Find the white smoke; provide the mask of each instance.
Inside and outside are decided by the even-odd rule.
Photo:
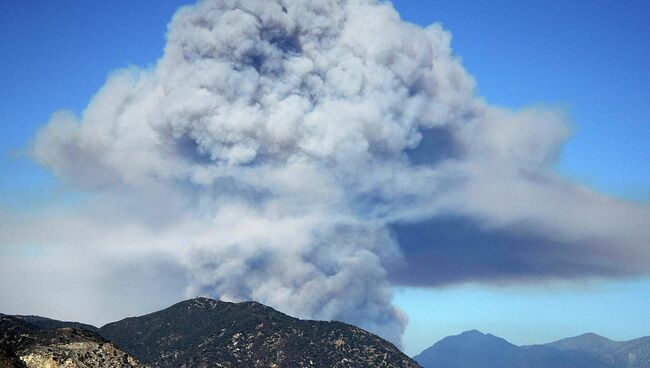
[[[450,49],[450,34],[437,25],[422,28],[402,21],[390,4],[369,0],[215,0],[180,9],[170,24],[164,56],[150,69],[133,68],[115,72],[80,116],[58,112],[38,134],[34,147],[35,157],[62,178],[110,200],[124,217],[156,234],[156,239],[132,244],[128,238],[117,247],[122,252],[163,251],[173,255],[188,273],[187,295],[206,294],[232,300],[254,299],[300,317],[342,320],[359,324],[397,343],[407,320],[393,304],[387,270],[404,261],[389,227],[390,223],[419,220],[450,212],[482,218],[491,227],[525,221],[559,237],[588,238],[593,221],[603,221],[597,231],[617,240],[624,233],[620,246],[630,251],[626,259],[648,260],[647,250],[639,245],[648,234],[648,209],[605,198],[565,182],[551,173],[550,167],[570,131],[561,112],[533,108],[515,112],[492,107],[475,94],[474,82]],[[424,149],[431,132],[446,132],[450,147],[435,146]],[[641,260],[629,267],[648,270]],[[626,224],[623,232],[606,223]],[[617,213],[600,216],[615,207]],[[627,223],[630,214],[640,220]]]

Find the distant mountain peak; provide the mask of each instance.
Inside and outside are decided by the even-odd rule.
[[[618,342],[613,340],[612,340],[592,332],[588,332],[577,336],[566,338],[551,343],[549,344],[556,345],[565,345],[588,344],[614,344]]]
[[[445,337],[413,358],[425,368],[447,367],[460,368],[579,368],[650,368],[650,336],[627,341],[614,341],[592,332],[542,345],[516,346],[499,337],[476,330],[469,330],[457,335]]]
[[[476,329],[471,329],[473,330],[468,330],[463,332],[458,335],[454,335],[458,337],[471,338],[479,338],[488,339],[501,340],[506,341],[506,340],[500,337],[494,335],[490,333],[485,333],[480,331]]]
[[[489,333],[484,333],[478,330],[474,329],[472,330],[465,331],[461,333],[462,334],[447,337],[440,342],[448,341],[446,342],[455,341],[455,343],[470,344],[490,344],[513,345],[506,340],[500,337],[493,335]]]
[[[609,353],[617,349],[622,343],[612,340],[591,332],[577,336],[563,339],[551,343],[546,345],[562,350],[574,350],[585,351],[593,353],[604,354]]]
[[[598,334],[591,332],[587,332],[573,337],[567,338],[570,339],[599,339],[612,341],[614,340],[611,340]]]

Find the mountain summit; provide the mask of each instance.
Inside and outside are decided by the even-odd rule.
[[[519,361],[517,354],[517,347],[511,344],[505,340],[489,334],[485,334],[475,330],[463,332],[459,335],[446,337],[421,353],[413,358],[419,363],[425,367],[442,368],[450,367],[457,368],[506,367],[510,367],[509,362],[515,362]]]
[[[144,363],[156,367],[334,367],[419,367],[415,362],[390,343],[357,327],[340,322],[331,322],[302,320],[288,316],[271,308],[255,302],[230,303],[204,298],[197,298],[178,303],[161,311],[139,317],[129,318],[103,326],[98,332],[127,352],[137,357]]]

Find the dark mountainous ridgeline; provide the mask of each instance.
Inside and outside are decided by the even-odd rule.
[[[71,322],[63,322],[35,316],[2,317],[3,324],[0,329],[5,337],[0,344],[2,356],[0,362],[9,367],[43,367],[46,361],[52,367],[64,366],[66,361],[80,367],[140,367],[139,363],[123,352],[128,353],[149,367],[405,367],[419,367],[415,362],[390,343],[373,334],[351,325],[339,322],[311,321],[294,318],[256,302],[230,303],[204,298],[197,298],[176,304],[166,309],[140,317],[134,317],[108,324],[99,329],[93,326],[84,329],[77,326],[89,326]],[[76,354],[73,348],[82,346],[86,349]],[[113,343],[125,352],[118,350]],[[122,360],[114,361],[107,358]]]
[[[45,317],[40,316],[28,315],[12,315],[12,317],[19,319],[29,324],[37,327],[40,329],[74,328],[83,329],[90,331],[98,331],[99,329],[92,325],[77,322],[69,321],[61,321]],[[7,315],[0,313],[0,317],[8,316]]]
[[[130,318],[108,324],[100,329],[100,333],[147,364],[158,367],[205,367],[210,366],[237,367],[419,367],[416,363],[387,341],[357,327],[339,322],[332,322],[301,320],[286,315],[256,302],[230,303],[204,298],[198,298],[176,304],[164,310],[140,317]]]
[[[197,298],[178,303],[166,309],[143,316],[127,318],[98,328],[87,324],[60,321],[38,316],[11,316],[0,314],[0,367],[115,367],[119,368],[140,367],[337,367],[418,367],[417,363],[426,368],[650,368],[650,336],[627,341],[615,341],[590,333],[541,345],[517,346],[499,337],[474,330],[442,339],[411,360],[393,345],[377,336],[351,325],[339,322],[314,321],[297,319],[255,302],[230,303],[204,298]]]

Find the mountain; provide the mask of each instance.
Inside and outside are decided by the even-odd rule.
[[[40,329],[50,329],[65,328],[67,327],[72,328],[83,329],[91,331],[98,331],[99,329],[92,325],[77,322],[65,321],[61,321],[44,317],[31,315],[12,315],[10,316],[0,313],[0,317],[11,317],[19,319],[29,324],[37,327]]]
[[[161,311],[139,317],[129,318],[102,326],[98,332],[146,364],[157,367],[320,367],[419,367],[416,363],[390,343],[357,327],[345,323],[303,320],[291,317],[256,302],[229,303],[205,298],[197,298],[176,304]]]
[[[602,362],[589,354],[579,351],[565,351],[549,346],[538,345],[521,347],[510,343],[504,339],[488,334],[484,334],[473,329],[459,335],[447,337],[441,340],[415,357],[413,359],[425,368],[610,368]]]
[[[9,316],[0,316],[0,367],[13,368],[27,368],[89,367],[102,367],[129,368],[144,367],[133,358],[116,347],[93,331],[71,327],[54,328],[42,327],[27,322],[23,319]],[[48,324],[55,320],[48,320]]]
[[[559,340],[545,345],[560,349],[561,350],[568,351],[572,350],[585,351],[597,354],[604,353],[608,353],[616,350],[620,343],[606,338],[593,333],[585,333],[585,334],[578,336]]]
[[[579,336],[560,340],[546,345],[560,350],[564,352],[585,352],[590,354],[611,368],[646,368],[650,367],[650,337],[644,337],[627,341],[614,341],[592,333],[588,333]]]
[[[230,303],[204,298],[197,298],[176,304],[161,311],[108,324],[100,328],[75,322],[65,322],[37,316],[9,316],[0,314],[0,368],[11,367],[21,368],[94,367],[151,367],[348,367],[419,367],[417,363],[386,341],[357,327],[339,322],[312,321],[296,319],[256,302]]]
[[[516,355],[517,347],[509,343],[505,340],[488,334],[483,334],[475,330],[467,331],[459,335],[447,337],[425,350],[420,354],[413,358],[424,367],[448,368],[476,367],[480,367],[487,361],[491,362],[495,366],[500,366],[506,360],[511,360]]]

